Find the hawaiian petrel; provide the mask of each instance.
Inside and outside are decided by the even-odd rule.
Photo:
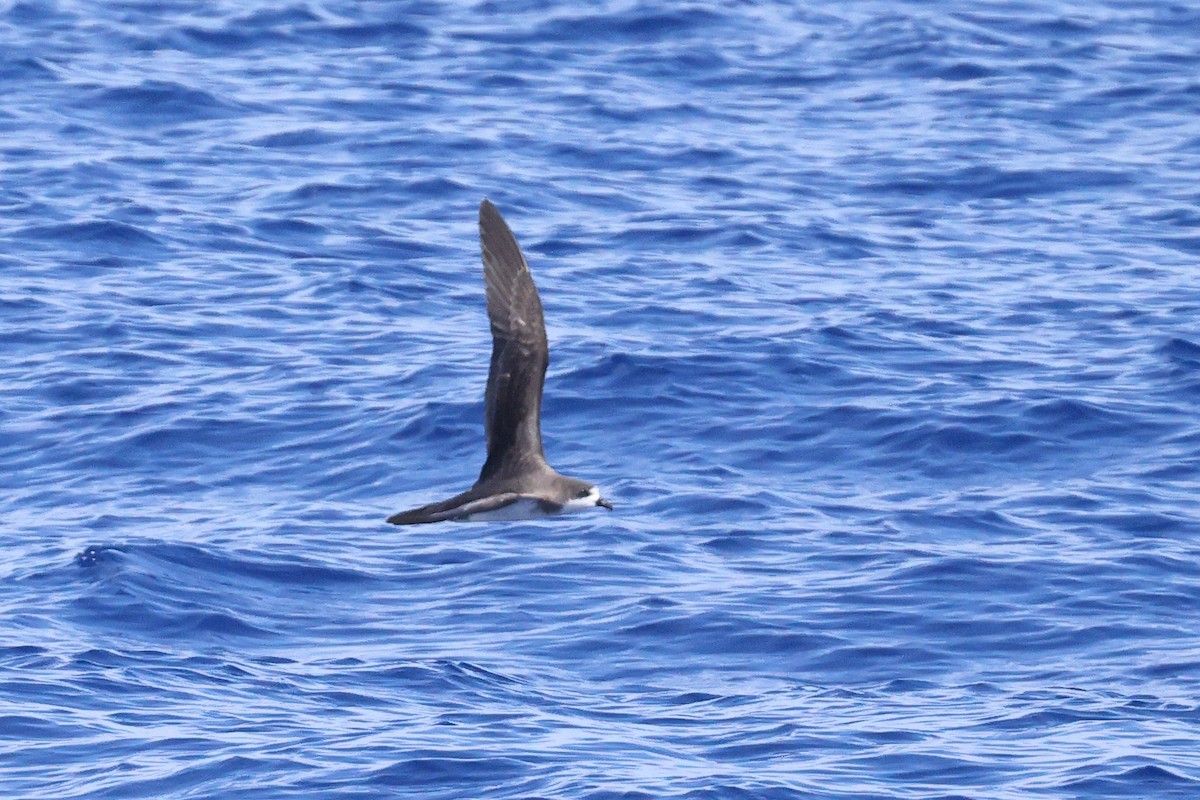
[[[470,489],[449,499],[392,515],[387,521],[399,525],[448,521],[512,520],[535,518],[599,506],[612,510],[612,506],[591,483],[559,474],[546,463],[540,428],[540,408],[549,355],[542,306],[526,261],[512,232],[494,205],[485,198],[480,205],[479,223],[487,307],[493,339],[493,346],[485,397],[485,425],[487,457],[477,481]]]

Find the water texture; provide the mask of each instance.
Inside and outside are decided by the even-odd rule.
[[[5,798],[544,798],[548,799],[1200,798],[1200,7],[1162,2],[792,3],[88,2],[33,0],[0,6],[0,788]],[[488,340],[475,223],[482,196],[502,208],[527,250],[545,305],[552,350],[543,427],[552,464],[600,485],[617,510],[540,522],[391,528],[388,514],[465,489],[480,469]]]

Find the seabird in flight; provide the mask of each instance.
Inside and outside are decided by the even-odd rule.
[[[477,481],[470,489],[449,499],[392,515],[387,522],[401,525],[448,521],[514,520],[535,518],[599,506],[611,510],[612,506],[591,483],[559,474],[546,463],[540,428],[540,408],[549,353],[541,303],[526,261],[512,232],[494,205],[486,199],[481,202],[479,222],[487,308],[494,343],[485,397],[485,428],[488,456]]]

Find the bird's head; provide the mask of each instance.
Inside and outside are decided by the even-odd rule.
[[[564,511],[581,510],[596,507],[602,507],[609,510],[613,509],[612,503],[602,497],[598,488],[592,485],[581,482],[579,486],[564,505]]]

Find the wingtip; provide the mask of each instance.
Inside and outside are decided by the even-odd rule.
[[[497,261],[508,261],[515,265],[524,265],[524,258],[512,232],[498,208],[485,197],[480,204],[479,223],[479,231],[486,265],[489,251]]]

